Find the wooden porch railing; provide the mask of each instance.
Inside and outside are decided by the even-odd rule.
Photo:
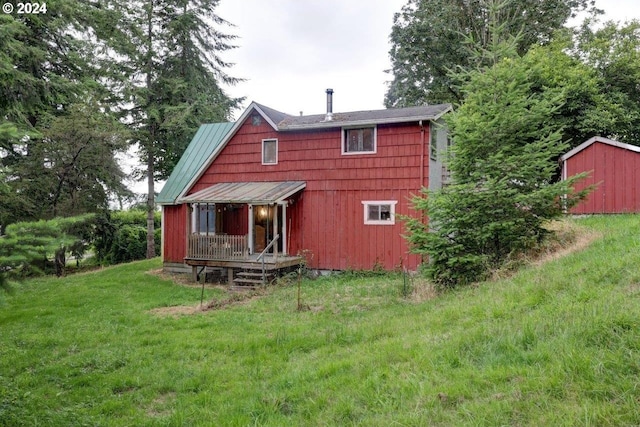
[[[239,260],[248,258],[248,235],[212,235],[190,234],[188,242],[188,258],[218,260]]]

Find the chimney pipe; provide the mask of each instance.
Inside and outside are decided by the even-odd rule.
[[[333,89],[329,88],[327,90],[326,88],[327,100],[327,106],[326,121],[331,121],[333,117],[332,106],[332,101]]]

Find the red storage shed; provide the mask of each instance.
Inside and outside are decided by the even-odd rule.
[[[563,179],[584,172],[589,173],[588,177],[576,184],[576,190],[581,190],[591,185],[595,186],[594,190],[588,195],[586,199],[572,209],[571,214],[595,214],[628,213],[640,212],[640,147],[597,136],[584,142],[561,157]]]

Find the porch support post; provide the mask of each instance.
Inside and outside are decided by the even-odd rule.
[[[277,235],[278,233],[278,219],[277,204],[274,204],[274,209],[273,230],[273,236]],[[273,246],[273,253],[274,259],[277,258],[278,252],[278,246],[277,241]]]
[[[287,203],[285,202],[281,204],[282,208],[283,216],[283,223],[282,227],[283,231],[281,238],[282,238],[283,251],[283,255],[286,256],[288,255],[288,248],[287,243],[288,239],[287,218]]]
[[[197,266],[192,266],[192,277],[194,282],[198,282]]]
[[[253,254],[255,249],[254,240],[254,209],[253,205],[249,204],[248,207],[248,240],[249,254]]]
[[[234,271],[232,267],[228,267],[230,268],[227,268],[228,276],[228,284],[231,285],[233,284],[234,275]]]

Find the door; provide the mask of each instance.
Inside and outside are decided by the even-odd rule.
[[[274,238],[277,233],[280,237],[277,243],[277,253],[283,254],[283,243],[285,240],[284,218],[284,209],[283,205],[255,205],[253,208],[253,233],[254,253],[260,253],[265,249]],[[269,249],[268,253],[274,253],[274,247]]]

